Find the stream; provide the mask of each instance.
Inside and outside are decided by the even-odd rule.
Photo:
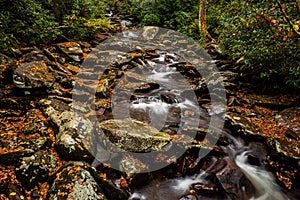
[[[95,46],[84,42],[62,42],[43,49],[33,48],[23,49],[19,59],[15,65],[3,65],[0,77],[0,145],[0,199],[47,199],[152,200],[276,200],[299,199],[299,158],[299,130],[300,108],[296,98],[275,100],[274,95],[266,96],[245,93],[237,88],[234,77],[237,73],[224,68],[221,62],[210,59],[203,49],[180,33],[157,27],[145,27],[137,31],[125,31]],[[216,63],[221,63],[220,69],[216,69]],[[257,126],[266,123],[266,128]],[[274,132],[273,125],[278,128]],[[269,105],[272,109],[264,108]]]
[[[266,155],[263,143],[249,143],[246,145],[244,140],[232,136],[230,132],[222,131],[217,129],[217,132],[223,136],[228,143],[225,145],[218,144],[225,154],[221,156],[209,156],[211,160],[207,166],[198,173],[178,178],[155,179],[138,189],[134,189],[129,200],[169,200],[178,199],[182,200],[193,199],[241,199],[264,200],[283,200],[290,199],[277,183],[273,174],[266,170],[264,160]],[[143,77],[160,85],[160,87],[145,93],[134,92],[127,104],[129,105],[119,104],[115,105],[115,117],[125,117],[119,112],[124,108],[129,109],[130,117],[138,120],[145,121],[159,130],[168,131],[174,134],[185,134],[184,131],[187,128],[197,130],[199,118],[207,123],[201,123],[203,128],[207,128],[211,116],[223,108],[216,106],[209,106],[205,107],[201,106],[197,103],[195,94],[189,92],[189,96],[183,95],[185,90],[189,89],[189,84],[183,76],[179,74],[177,68],[179,58],[174,54],[163,52],[157,52],[160,56],[154,59],[145,61],[150,70],[143,72]],[[212,173],[216,177],[225,191],[219,191],[218,186],[213,184]],[[117,95],[113,97],[113,103],[121,97]],[[194,161],[198,164],[203,157],[201,156]],[[197,133],[195,131],[190,137],[195,138]],[[116,94],[122,93],[122,90],[117,90]],[[211,112],[207,111],[209,107]],[[122,78],[126,79],[126,75]]]

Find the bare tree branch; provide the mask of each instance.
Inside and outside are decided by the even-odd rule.
[[[277,3],[280,9],[283,14],[285,19],[286,19],[294,33],[298,35],[299,36],[300,36],[300,32],[297,31],[292,23],[289,18],[287,14],[283,8],[281,4],[280,0],[276,0]]]

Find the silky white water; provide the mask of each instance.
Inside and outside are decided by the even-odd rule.
[[[237,155],[235,161],[237,165],[251,182],[255,188],[257,193],[255,198],[255,196],[250,199],[255,200],[285,200],[289,199],[280,189],[280,187],[276,184],[275,179],[272,173],[269,172],[256,166],[253,166],[247,163],[247,151],[245,151],[239,155]]]
[[[178,62],[175,54],[164,54],[157,58],[147,62],[152,69],[147,78],[154,80],[164,87],[159,89],[149,96],[138,97],[131,102],[130,109],[142,110],[147,113],[151,119],[151,125],[157,128],[162,128],[172,107],[180,109],[181,126],[188,125],[195,119],[196,123],[200,116],[205,116],[199,108],[198,103],[188,99],[179,97],[183,88],[189,88],[189,84],[185,82],[183,76],[177,80],[174,75],[178,74],[172,64]],[[251,147],[246,147],[243,141],[222,130],[217,127],[211,127],[212,130],[221,134],[233,143],[222,147],[227,156],[232,162],[235,167],[230,170],[241,171],[251,183],[255,189],[255,194],[248,196],[246,194],[247,188],[243,186],[237,189],[241,191],[239,194],[243,199],[248,198],[252,200],[288,200],[289,198],[281,189],[277,184],[273,174],[264,169],[263,166],[255,166],[248,163],[248,155],[252,152]],[[193,184],[207,184],[207,173],[203,170],[201,173],[186,177],[163,180],[155,180],[149,184],[132,193],[130,199],[151,200],[174,200],[179,199],[184,195],[188,194],[191,189]],[[206,107],[209,116],[221,114],[225,112],[222,105],[216,105],[212,104]],[[172,98],[172,103],[164,102],[160,95],[162,95],[162,91],[168,98]],[[184,110],[189,110],[194,112],[196,116],[189,116],[186,118],[183,113]],[[200,199],[218,199],[217,195],[213,194],[212,196],[203,197]],[[163,64],[169,55],[171,64],[167,65]],[[223,199],[231,199],[227,194],[221,194]],[[207,171],[214,167],[215,159]],[[196,164],[202,159],[199,155],[199,159],[195,160]]]

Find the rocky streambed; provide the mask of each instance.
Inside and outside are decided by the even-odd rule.
[[[194,43],[188,42],[186,38],[166,30],[160,33],[156,27],[148,27],[139,32],[146,39],[143,48],[132,42],[136,50],[129,51],[117,40],[112,39],[106,44],[100,44],[96,47],[86,42],[63,42],[43,49],[33,48],[24,49],[18,62],[1,65],[0,83],[1,87],[0,102],[0,199],[129,199],[134,200],[181,199],[299,199],[300,164],[299,137],[299,99],[285,99],[249,94],[239,91],[234,79],[236,75],[229,67],[216,60],[208,60],[204,52],[200,66],[204,70],[201,74],[185,55],[189,55]],[[150,38],[160,38],[165,42],[153,47]],[[176,47],[179,43],[187,51],[180,54]],[[225,87],[226,97],[220,91],[220,84]],[[212,70],[216,63],[221,72]],[[133,37],[131,32],[125,32],[126,37]],[[221,104],[226,101],[228,106]]]

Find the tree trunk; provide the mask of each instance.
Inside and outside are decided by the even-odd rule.
[[[64,7],[64,2],[61,0],[53,0],[53,10],[56,18],[59,23],[59,25],[62,25],[63,23],[63,11],[65,10]]]
[[[200,0],[199,7],[199,16],[198,20],[199,24],[199,30],[202,35],[203,33],[205,37],[207,33],[206,28],[206,0]]]
[[[199,5],[199,19],[198,17],[199,29],[200,35],[204,37],[206,39],[206,43],[216,43],[216,42],[210,35],[207,30],[206,25],[206,5],[207,1],[205,0],[200,0]]]

